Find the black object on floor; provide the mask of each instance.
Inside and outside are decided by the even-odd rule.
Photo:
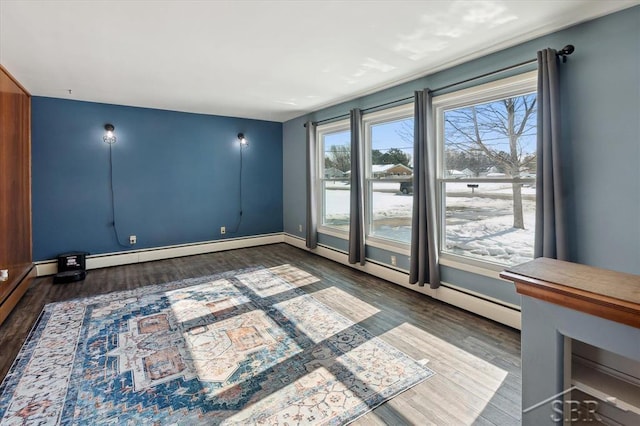
[[[90,253],[86,252],[81,252],[71,252],[62,254],[57,257],[58,269],[58,273],[54,275],[53,282],[56,283],[66,283],[84,280],[86,276],[86,256]]]

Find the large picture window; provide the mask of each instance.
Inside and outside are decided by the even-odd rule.
[[[438,147],[438,177],[441,242],[441,254],[505,265],[521,263],[532,259],[535,234],[536,148],[537,107],[536,98],[536,73],[534,72],[434,98]]]
[[[350,170],[351,154],[349,121],[342,121],[318,126],[317,131],[319,155],[318,154],[319,166],[318,174],[320,189],[318,193],[321,197],[319,201],[320,215],[319,227],[325,231],[334,231],[345,236],[349,229],[350,193]]]
[[[366,206],[367,235],[368,241],[406,245],[411,243],[411,224],[413,200],[413,160],[413,135],[414,131],[413,104],[409,104],[364,115],[366,153]]]

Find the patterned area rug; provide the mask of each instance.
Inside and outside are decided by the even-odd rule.
[[[0,420],[1,425],[30,424],[342,424],[350,422],[389,399],[433,375],[432,371],[291,284],[318,280],[296,267],[286,266],[276,268],[244,270],[47,305],[0,388]]]

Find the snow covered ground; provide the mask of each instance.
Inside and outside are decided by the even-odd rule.
[[[535,217],[535,188],[530,186],[522,186],[525,229],[513,229],[512,187],[510,183],[479,183],[479,187],[474,189],[468,188],[466,183],[446,183],[447,201],[444,251],[452,253],[509,265],[521,263],[532,259],[533,252]],[[372,213],[373,217],[373,235],[403,242],[410,243],[413,196],[400,194],[398,182],[376,182],[373,185]],[[349,185],[345,182],[327,182],[325,213],[327,222],[348,230],[349,194]]]

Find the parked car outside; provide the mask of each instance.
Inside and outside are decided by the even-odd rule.
[[[406,195],[412,193],[413,193],[413,182],[411,181],[407,181],[405,182],[401,182],[400,185],[400,192]]]

